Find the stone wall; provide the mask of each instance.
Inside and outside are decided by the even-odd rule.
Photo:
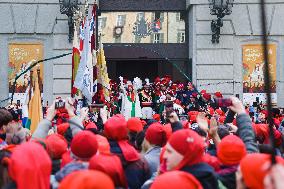
[[[231,15],[224,17],[224,25],[221,30],[220,44],[211,44],[211,20],[217,17],[210,15],[208,0],[188,0],[187,3],[189,14],[189,55],[193,62],[193,81],[200,90],[206,88],[208,92],[220,91],[226,95],[239,94],[242,98],[242,45],[249,44],[261,44],[260,6],[258,0],[235,0]],[[277,80],[280,81],[277,86],[278,100],[278,105],[284,107],[284,79],[284,32],[284,28],[282,23],[284,23],[284,0],[268,0],[266,5],[267,9],[267,20],[269,39],[269,43],[277,44]],[[222,84],[206,86],[210,83],[222,83]]]
[[[68,41],[68,31],[67,16],[60,13],[59,0],[6,0],[0,2],[0,42],[1,52],[0,50],[1,64],[0,73],[3,78],[0,83],[0,100],[4,99],[8,97],[8,45],[15,42],[22,43],[39,43],[43,44],[43,57],[48,58],[66,53],[72,52],[72,45]],[[57,96],[69,96],[71,89],[71,75],[72,70],[71,62],[72,55],[70,55],[65,57],[50,61],[44,62],[44,102],[48,101],[51,102]]]

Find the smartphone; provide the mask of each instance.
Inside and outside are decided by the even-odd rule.
[[[227,107],[232,106],[232,100],[227,98],[216,98],[215,101],[217,107]]]
[[[235,116],[235,112],[234,112],[231,110],[229,110],[225,120],[224,123],[224,124],[228,123],[232,123],[233,121]]]

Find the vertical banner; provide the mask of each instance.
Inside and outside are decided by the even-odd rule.
[[[251,104],[256,101],[257,96],[260,102],[266,103],[265,84],[264,75],[263,70],[264,72],[264,61],[263,48],[261,44],[252,44],[250,45],[244,45],[242,50],[243,62],[243,99],[244,103]],[[269,69],[271,76],[271,89],[272,103],[277,104],[276,83],[276,73],[277,69],[276,60],[277,62],[276,55],[276,44],[269,44],[268,47],[269,65]]]
[[[9,46],[9,62],[8,67],[9,89],[9,93],[12,93],[13,88],[13,84],[15,77],[25,70],[33,63],[39,60],[43,60],[43,48],[42,44],[36,43],[37,44],[25,43],[10,43]],[[25,99],[25,93],[30,81],[30,71],[28,71],[28,72],[20,77],[17,81],[16,85],[14,98],[14,102],[17,102],[18,99],[22,103],[24,103]],[[40,77],[39,86],[41,93],[43,90],[43,64],[39,64],[40,72]],[[33,71],[33,82],[37,76],[37,66],[32,69]]]

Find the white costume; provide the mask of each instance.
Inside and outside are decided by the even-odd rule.
[[[140,102],[139,97],[137,93],[137,89],[135,88],[135,84],[132,93],[134,93],[134,101],[132,101],[131,94],[125,90],[123,83],[121,81],[121,88],[123,92],[122,95],[122,101],[121,110],[121,114],[124,115],[125,119],[127,120],[132,117],[142,117]],[[128,85],[130,85],[129,83]]]

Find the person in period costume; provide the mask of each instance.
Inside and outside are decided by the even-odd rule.
[[[142,118],[145,119],[152,119],[153,117],[153,94],[150,87],[149,79],[145,79],[146,82],[143,88],[139,94],[142,110]]]
[[[124,78],[120,77],[121,81],[121,88],[122,92],[121,97],[122,99],[121,112],[125,119],[128,119],[132,117],[142,117],[140,102],[137,90],[138,90],[137,81],[137,78],[133,79],[136,80],[135,82],[134,80],[135,85],[132,84],[131,81],[128,81],[126,85],[126,89],[125,90],[125,86],[123,82],[122,83],[123,79]]]

